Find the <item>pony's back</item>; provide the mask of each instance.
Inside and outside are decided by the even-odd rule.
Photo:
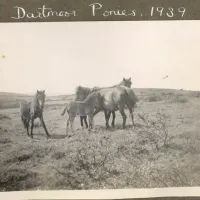
[[[81,115],[85,116],[87,114],[86,112],[87,108],[87,104],[81,101],[77,101],[73,100],[69,102],[65,105],[65,107],[62,112],[61,115],[63,116],[66,112],[66,110],[68,114],[71,115],[79,115],[83,116]]]

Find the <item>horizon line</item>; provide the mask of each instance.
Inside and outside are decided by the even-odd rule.
[[[187,91],[191,91],[192,93],[192,91],[196,92],[194,91],[198,92],[199,90],[188,89],[180,88],[182,89],[176,88],[150,88],[140,87],[142,88],[138,87],[134,87],[130,89],[137,89],[135,90],[139,89],[144,90],[142,89],[157,90],[174,90]],[[12,92],[0,91],[0,95],[5,94],[3,93],[7,94],[11,94],[24,95],[32,95],[36,92],[31,93],[27,92],[22,93],[20,92]],[[48,96],[63,96],[63,95],[67,96],[71,96],[75,94],[76,93],[57,93],[51,92],[53,93],[48,93],[47,97]]]

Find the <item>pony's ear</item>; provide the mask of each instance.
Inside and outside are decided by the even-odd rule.
[[[125,78],[123,78],[123,81],[125,81]]]
[[[38,89],[37,92],[38,93],[39,93]]]
[[[131,78],[131,76],[129,79],[130,82]]]
[[[45,90],[43,90],[43,94],[45,94]]]

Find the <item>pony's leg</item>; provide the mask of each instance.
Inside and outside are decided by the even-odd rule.
[[[124,108],[121,108],[119,109],[122,116],[123,120],[122,128],[124,129],[125,128],[126,120],[127,117],[125,113]]]
[[[92,114],[88,115],[89,120],[89,124],[88,131],[90,131],[93,127],[93,120],[94,116],[95,115]]]
[[[88,128],[87,117],[88,116],[84,116],[83,118],[85,123],[86,128]]]
[[[108,124],[109,126],[110,114],[111,116],[111,111],[109,111],[107,116],[108,120]]]
[[[115,120],[116,114],[115,116],[115,111],[112,111],[112,117],[113,115],[112,123],[112,127],[116,126],[115,125]]]
[[[74,132],[73,127],[73,123],[76,116],[77,115],[70,115],[69,120],[70,120],[70,124],[71,132],[73,133]]]
[[[42,114],[40,117],[40,119],[41,123],[46,133],[47,138],[51,137],[50,136],[50,134],[49,134],[44,121],[43,116]]]
[[[83,127],[83,116],[80,116],[80,121],[82,129]]]
[[[111,111],[108,111],[107,116],[107,127],[109,127],[109,120],[111,115]]]
[[[32,117],[31,122],[31,138],[33,138],[33,131],[34,123],[34,119]]]
[[[108,111],[107,114],[107,123],[106,121],[107,124],[106,125],[109,129],[109,122],[112,111]],[[112,121],[112,123],[113,123],[113,122]]]
[[[108,129],[109,127],[109,123],[108,114],[106,110],[104,110],[105,120],[106,120],[106,124],[105,124]]]
[[[89,123],[88,130],[89,132],[91,129],[91,118],[92,117],[88,116],[89,120],[88,118]]]
[[[133,112],[133,108],[129,108],[129,110],[132,122],[133,127],[135,127],[134,119]]]
[[[66,134],[67,134],[70,121],[70,120],[69,116],[66,123]]]
[[[30,120],[31,119],[27,120],[27,134],[29,137],[29,124]]]

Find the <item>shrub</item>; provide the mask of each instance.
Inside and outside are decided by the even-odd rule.
[[[8,120],[12,119],[8,116],[3,114],[0,114],[0,120],[6,119],[10,119]]]
[[[34,181],[37,175],[35,172],[29,172],[27,169],[21,168],[18,166],[17,167],[3,168],[2,169],[0,172],[0,190],[3,191],[15,191],[26,190],[35,186],[36,186],[36,182]]]
[[[194,91],[196,92],[191,92],[190,95],[191,97],[198,98],[200,97],[200,91]]]
[[[162,99],[160,96],[156,95],[152,95],[148,97],[147,100],[147,101],[152,102],[161,101]]]
[[[0,143],[1,144],[5,144],[13,142],[8,138],[1,138]],[[1,131],[1,126],[0,129]]]
[[[176,102],[179,103],[187,103],[188,101],[189,100],[185,97],[179,96],[176,97]]]
[[[59,152],[54,152],[52,156],[52,158],[53,158],[57,160],[62,159],[64,156],[65,158],[65,152],[57,151]]]
[[[169,134],[168,126],[169,122],[169,117],[162,113],[158,112],[159,113],[156,113],[154,121],[153,119],[150,120],[148,115],[146,114],[138,114],[139,118],[141,119],[143,123],[139,131],[139,134],[138,134],[140,141],[142,141],[146,143],[150,143],[153,147],[155,147],[158,152],[162,147],[168,147],[170,142],[172,138]]]
[[[70,159],[67,163],[67,160],[60,168],[52,166],[51,168],[55,170],[58,176],[61,176],[61,179],[57,181],[56,185],[60,190],[66,187],[72,189],[85,189],[98,188],[102,188],[106,181],[114,176],[115,176],[119,173],[116,169],[112,169],[114,162],[114,158],[106,145],[109,145],[109,142],[105,141],[105,139],[102,139],[99,144],[95,143],[91,141],[81,141],[83,142],[82,146],[77,149],[71,155],[67,152],[68,157],[70,155]]]
[[[169,102],[174,103],[188,103],[188,101],[189,101],[187,97],[182,94],[178,94],[174,95],[169,98]]]
[[[33,157],[33,153],[31,152],[21,151],[23,152],[18,153],[20,152],[13,152],[13,153],[12,155],[8,155],[8,157],[5,161],[5,163],[13,163],[26,161],[32,158]]]

